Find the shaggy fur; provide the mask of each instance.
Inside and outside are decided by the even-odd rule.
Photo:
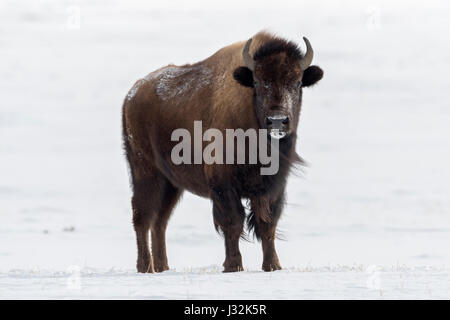
[[[303,56],[303,55],[298,45],[291,41],[288,41],[284,39],[278,38],[274,38],[262,45],[255,53],[253,59],[256,61],[261,61],[265,57],[275,54],[278,54],[284,52],[290,57],[300,60]]]

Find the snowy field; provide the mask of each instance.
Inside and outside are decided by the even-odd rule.
[[[1,0],[0,11],[0,299],[20,298],[55,299],[125,298],[138,299],[235,299],[328,299],[450,298],[450,158],[449,29],[450,3],[446,1],[336,1],[210,2],[189,2],[91,1],[33,1]],[[314,62],[324,68],[325,78],[314,88],[305,90],[297,149],[310,165],[289,180],[287,205],[279,227],[285,240],[276,242],[283,270],[272,273],[261,272],[262,255],[259,243],[241,242],[245,273],[222,274],[223,240],[214,232],[210,201],[185,193],[169,224],[167,244],[170,272],[140,275],[135,272],[136,246],[131,220],[130,195],[127,170],[121,146],[121,102],[135,80],[168,63],[182,64],[201,60],[227,44],[246,39],[263,28],[299,42],[304,34],[310,39],[316,53]]]

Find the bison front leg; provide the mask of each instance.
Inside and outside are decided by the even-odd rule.
[[[225,239],[225,248],[226,256],[224,264],[224,272],[232,272],[243,271],[242,260],[241,254],[239,248],[239,241],[243,231],[243,226],[245,218],[245,211],[242,205],[240,196],[233,190],[218,188],[213,188],[211,192],[211,197],[213,201],[213,214],[216,230],[221,230]]]
[[[261,222],[260,221],[261,239],[263,254],[263,259],[262,270],[266,271],[270,271],[281,270],[282,268],[279,261],[275,247],[275,242],[274,244],[275,236],[275,232],[276,226],[273,224]]]
[[[275,247],[276,228],[282,209],[284,200],[284,196],[282,195],[273,200],[264,197],[251,200],[252,213],[249,219],[249,227],[253,229],[257,238],[262,242],[263,259],[262,270],[267,271],[282,270]]]

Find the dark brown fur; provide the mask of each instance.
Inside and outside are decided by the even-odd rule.
[[[133,191],[132,203],[134,228],[136,232],[138,252],[137,268],[139,272],[160,272],[168,269],[165,242],[165,230],[172,211],[184,190],[212,199],[214,226],[224,235],[226,256],[224,272],[242,271],[242,260],[239,248],[239,239],[244,235],[245,210],[240,199],[249,199],[250,213],[247,219],[248,228],[261,240],[263,249],[263,271],[281,270],[274,244],[277,223],[283,207],[286,181],[293,163],[300,159],[295,152],[296,134],[301,103],[301,88],[294,89],[295,84],[303,78],[303,87],[315,84],[322,76],[322,69],[313,66],[303,71],[299,68],[298,61],[302,54],[294,44],[263,32],[254,36],[250,50],[257,62],[254,73],[244,66],[242,56],[243,42],[223,48],[209,58],[193,65],[165,67],[152,73],[144,80],[140,80],[130,92],[123,106],[123,133],[126,156],[129,164]],[[290,135],[280,141],[280,167],[278,173],[272,176],[260,176],[260,165],[182,164],[177,166],[171,162],[171,149],[179,142],[171,141],[171,132],[178,128],[188,129],[193,137],[193,124],[195,120],[202,120],[204,132],[207,128],[228,129],[264,128],[264,117],[275,109],[282,109],[281,103],[283,88],[298,90],[297,99],[291,115]],[[266,94],[263,87],[252,85],[258,81],[266,81],[272,83],[271,94]],[[148,234],[150,229],[152,251],[150,254]]]

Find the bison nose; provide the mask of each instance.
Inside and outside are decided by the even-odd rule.
[[[283,116],[277,115],[279,116],[270,116],[266,118],[266,123],[269,135],[273,138],[276,139],[281,139],[285,137],[288,133],[289,129],[289,119],[287,116]]]
[[[289,118],[286,116],[270,116],[266,118],[266,123],[268,128],[272,129],[285,130],[287,127],[289,123]]]

